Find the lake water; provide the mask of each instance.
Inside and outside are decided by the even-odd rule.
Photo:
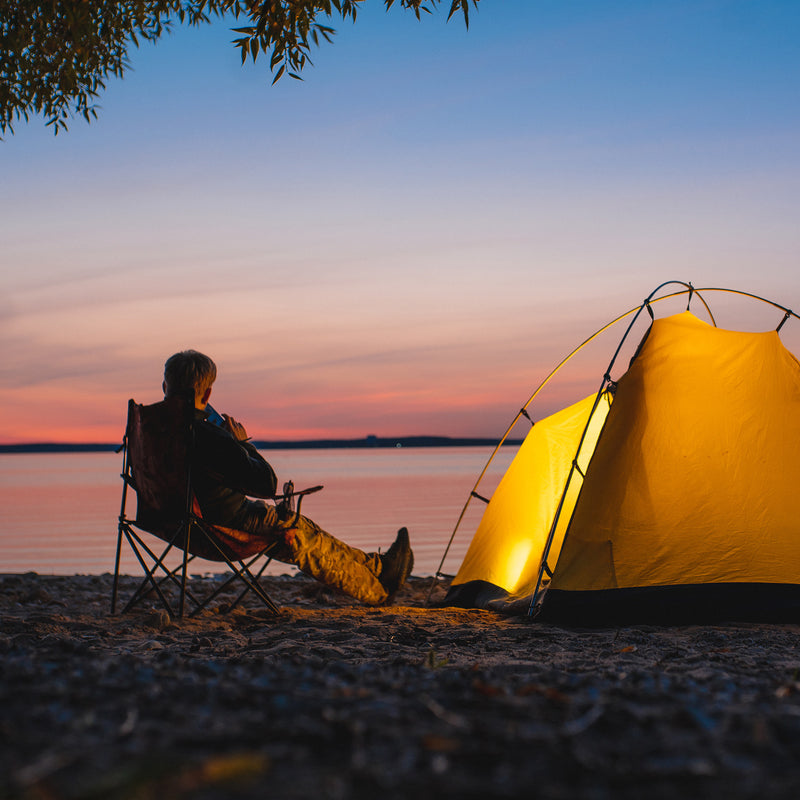
[[[325,490],[304,499],[301,511],[334,535],[365,550],[387,549],[400,526],[408,526],[415,555],[414,575],[434,574],[466,499],[492,451],[488,448],[427,448],[298,450],[272,450],[263,452],[278,474],[279,481],[293,479],[297,488],[322,484]],[[35,571],[41,574],[99,574],[113,571],[118,517],[120,509],[122,456],[114,453],[0,454],[0,573]],[[449,575],[456,572],[485,506],[473,499],[442,570]],[[484,496],[490,495],[516,451],[506,446],[497,454],[479,489]],[[136,573],[139,566],[130,552],[123,551],[123,572]],[[221,572],[220,565],[197,562],[196,572]],[[292,572],[286,565],[272,564],[268,571],[274,573]],[[127,515],[135,515],[135,497],[130,497]]]

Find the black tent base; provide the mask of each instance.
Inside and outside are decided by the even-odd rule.
[[[538,616],[540,620],[580,626],[604,626],[624,624],[690,624],[728,622],[800,622],[800,585],[791,584],[744,583],[718,583],[576,592],[550,589],[546,592]]]
[[[538,621],[578,627],[606,627],[635,624],[677,625],[741,622],[800,623],[800,585],[763,583],[718,583],[585,591],[546,590],[542,602],[535,615]],[[485,608],[511,614],[527,613],[531,599],[512,598],[501,588],[485,581],[473,581],[468,583],[451,587],[443,605]]]

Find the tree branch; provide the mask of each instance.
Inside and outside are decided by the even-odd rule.
[[[13,132],[13,123],[41,114],[56,133],[66,129],[72,116],[83,116],[88,122],[97,117],[96,101],[110,76],[121,78],[130,67],[129,54],[131,46],[138,47],[141,40],[155,42],[176,23],[192,25],[208,24],[212,18],[229,17],[246,23],[233,29],[243,63],[249,59],[255,62],[261,53],[268,55],[274,83],[286,74],[299,79],[303,68],[311,62],[310,51],[322,41],[331,42],[336,30],[328,23],[334,18],[355,20],[364,0],[92,0],[44,0],[35,3],[24,0],[0,0],[0,133]],[[383,0],[387,10],[396,3],[419,18],[441,4],[442,0]],[[470,4],[476,8],[479,0],[450,0],[448,20],[460,11],[468,27]]]

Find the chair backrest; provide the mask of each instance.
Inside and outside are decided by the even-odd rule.
[[[250,533],[210,524],[204,520],[191,486],[191,458],[193,443],[194,407],[193,397],[174,396],[146,407],[130,399],[126,432],[127,448],[126,479],[138,495],[135,525],[184,550],[192,521],[193,526],[188,551],[209,561],[221,561],[227,558],[242,559],[261,552],[267,543]]]
[[[128,453],[128,472],[137,495],[137,522],[147,529],[151,527],[162,529],[185,520],[191,503],[190,488],[190,453],[194,404],[183,396],[174,396],[148,406],[129,401],[128,420],[126,433]]]

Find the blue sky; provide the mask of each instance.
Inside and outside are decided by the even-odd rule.
[[[0,268],[5,286],[0,312],[6,354],[0,365],[0,403],[6,410],[0,441],[117,439],[127,399],[157,400],[163,360],[185,346],[206,350],[220,365],[215,404],[244,420],[252,434],[269,438],[419,434],[498,435],[543,375],[585,336],[671,278],[743,289],[798,308],[800,164],[800,6],[793,2],[535,2],[531,0],[482,0],[468,30],[441,12],[423,20],[368,0],[355,24],[338,22],[335,42],[316,51],[302,83],[285,78],[272,87],[266,61],[242,67],[227,23],[185,30],[131,53],[133,69],[122,81],[110,80],[95,123],[74,120],[68,133],[55,136],[38,121],[22,125],[0,145]],[[595,387],[589,364],[567,379],[559,401]]]

